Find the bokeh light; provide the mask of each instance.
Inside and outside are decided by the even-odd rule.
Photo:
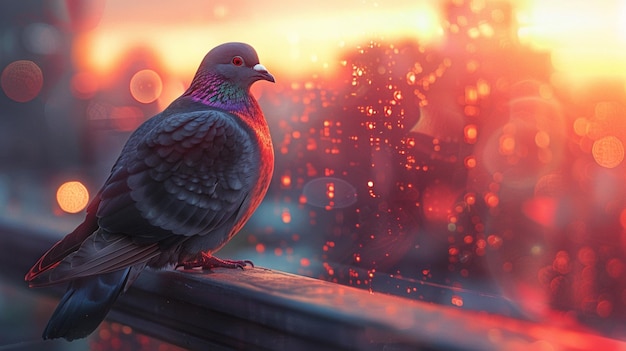
[[[597,140],[593,143],[592,154],[595,161],[601,166],[607,168],[615,168],[623,161],[625,152],[623,144],[620,139],[614,136],[608,136]]]
[[[57,202],[62,210],[68,213],[77,213],[83,210],[87,205],[89,201],[89,193],[86,187],[80,181],[68,181],[59,186],[56,195]]]
[[[9,63],[4,69],[2,73],[0,83],[5,94],[11,99],[17,102],[26,102],[31,100],[38,96],[43,86],[44,79],[42,71],[38,65],[32,61],[26,60],[20,60]]]
[[[473,124],[471,124],[464,127],[464,134],[465,140],[468,144],[472,144],[476,143],[476,141],[478,133],[477,126]]]
[[[130,81],[130,91],[133,97],[138,101],[145,104],[153,102],[159,98],[163,89],[163,84],[160,75],[153,70],[145,69],[134,74]]]

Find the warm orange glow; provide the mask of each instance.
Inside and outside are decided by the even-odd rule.
[[[132,48],[141,47],[153,53],[163,65],[166,73],[179,78],[192,76],[205,52],[219,43],[236,40],[251,42],[257,49],[264,65],[272,71],[294,76],[305,76],[311,73],[330,74],[342,64],[337,54],[344,48],[356,46],[371,38],[414,37],[424,44],[438,44],[445,40],[443,29],[445,1],[343,2],[324,0],[313,3],[295,3],[282,0],[264,3],[261,16],[235,4],[215,4],[198,0],[190,0],[183,3],[165,3],[153,7],[147,12],[139,5],[128,6],[126,1],[110,0],[104,8],[97,26],[89,31],[76,37],[76,67],[89,70],[104,78],[118,67]],[[626,58],[626,6],[619,1],[585,2],[525,0],[515,1],[510,0],[519,27],[516,34],[522,43],[551,52],[553,66],[573,78],[603,75],[626,77],[626,66],[622,65]],[[477,26],[465,29],[470,38],[492,38],[495,30],[490,23],[484,22]],[[468,102],[488,96],[493,88],[480,79],[467,93]],[[478,63],[474,60],[466,65],[469,73],[476,70]],[[417,76],[410,72],[406,80],[415,84]],[[307,17],[292,16],[296,9]],[[454,33],[464,29],[454,26],[449,30]],[[483,1],[476,1],[476,8],[484,7]],[[503,16],[501,11],[493,14],[494,19]],[[249,30],[262,27],[262,31]]]
[[[282,221],[286,224],[290,223],[292,218],[290,213],[288,209],[284,209],[281,216]]]
[[[476,167],[477,163],[476,157],[474,156],[467,156],[464,161],[466,168],[471,169]]]
[[[477,130],[477,126],[473,124],[471,124],[464,127],[464,134],[465,140],[468,144],[472,144],[476,143],[477,136],[478,132]]]
[[[451,302],[454,306],[461,307],[463,306],[463,299],[461,296],[455,295],[451,297]]]
[[[500,137],[499,144],[499,149],[501,154],[504,155],[510,155],[514,153],[515,149],[516,141],[515,143],[515,138],[509,135],[504,135]]]
[[[327,183],[326,186],[326,194],[329,200],[330,199],[334,199],[335,195],[335,188],[334,183]]]
[[[477,82],[476,86],[477,92],[479,97],[483,98],[488,97],[491,91],[491,88],[488,82],[480,78]]]
[[[56,195],[57,202],[62,210],[68,213],[76,213],[82,211],[87,205],[89,201],[89,194],[87,189],[80,181],[70,181],[62,184],[58,189]]]
[[[539,49],[550,50],[554,67],[559,71],[564,72],[569,76],[575,78],[581,78],[600,75],[613,77],[617,76],[626,77],[626,52],[625,48],[626,40],[626,5],[620,1],[600,1],[596,2],[584,1],[552,0],[554,1],[529,0],[524,3],[518,3],[517,18],[520,25],[518,36],[522,43],[531,45]]]
[[[418,2],[407,0],[390,3],[331,2],[327,0],[313,4],[297,3],[298,12],[307,13],[306,17],[293,16],[294,3],[285,0],[264,3],[263,9],[256,9],[253,16],[250,11],[236,5],[224,4],[216,5],[198,0],[181,3],[164,3],[153,7],[147,12],[139,6],[128,6],[127,2],[119,0],[109,0],[105,8],[98,26],[79,40],[85,44],[77,54],[80,68],[88,67],[102,75],[110,73],[133,47],[142,47],[153,52],[163,65],[167,72],[180,77],[192,75],[202,58],[209,49],[220,43],[235,40],[249,42],[255,46],[264,65],[272,72],[282,71],[286,74],[302,76],[314,72],[330,72],[340,65],[338,54],[342,47],[359,45],[363,38],[395,37],[414,36],[424,43],[435,42],[443,38],[438,2]],[[262,31],[249,29],[263,27]],[[262,15],[257,15],[256,10],[262,11]],[[135,16],[140,10],[143,16]]]
[[[158,105],[160,110],[164,109],[173,101],[185,92],[185,85],[181,81],[175,80],[177,81],[165,81],[163,84],[163,89],[157,100]]]
[[[478,93],[477,89],[473,86],[467,86],[465,89],[465,103],[468,104],[474,104],[477,102],[478,98]]]
[[[499,205],[499,199],[497,195],[493,193],[489,192],[484,197],[485,202],[489,207],[493,208]]]
[[[288,188],[290,187],[292,182],[291,177],[290,175],[283,175],[281,178],[281,184],[283,188]]]

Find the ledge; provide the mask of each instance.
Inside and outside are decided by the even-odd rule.
[[[563,327],[540,324],[484,313],[443,306],[365,291],[354,288],[263,268],[251,268],[243,270],[217,269],[213,272],[191,271],[145,271],[128,291],[116,303],[108,319],[123,323],[143,333],[192,350],[268,349],[283,350],[361,349],[370,350],[486,350],[533,349],[578,350],[598,349],[611,350],[626,349],[626,343],[589,333],[571,330]],[[6,254],[0,255],[0,273],[16,284],[23,284],[23,274],[30,266],[53,242],[54,234],[41,230],[29,230],[23,227],[0,222],[0,246]],[[38,289],[43,293],[61,293],[60,289]]]

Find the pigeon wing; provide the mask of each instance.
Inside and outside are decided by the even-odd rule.
[[[33,266],[25,276],[26,281],[32,281],[42,274],[56,267],[62,260],[80,247],[81,243],[98,229],[97,221],[95,214],[97,208],[99,204],[99,197],[96,196],[88,208],[85,220],[72,232],[52,246]]]
[[[50,268],[56,268],[31,280],[31,286],[45,286],[81,277],[112,272],[131,266],[144,266],[146,262],[160,254],[159,242],[175,237],[181,240],[194,235],[209,235],[216,228],[220,228],[220,235],[228,234],[236,224],[241,210],[247,204],[250,190],[258,173],[258,163],[251,135],[242,124],[238,123],[236,117],[218,110],[179,114],[165,118],[141,138],[131,156],[127,153],[114,167],[111,175],[99,193],[97,213],[99,229],[80,240],[73,240],[70,248],[62,251],[64,239],[50,251],[66,252]]]

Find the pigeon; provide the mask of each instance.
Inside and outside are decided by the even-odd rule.
[[[260,80],[275,82],[273,75],[261,64],[253,47],[244,43],[225,43],[207,52],[188,89],[160,113],[147,120],[132,133],[104,184],[87,208],[85,220],[76,229],[54,245],[41,257],[25,276],[31,288],[69,282],[68,289],[51,317],[43,334],[44,339],[64,338],[70,341],[85,337],[94,331],[105,317],[118,296],[126,291],[145,267],[164,269],[177,267],[210,269],[216,267],[243,268],[253,262],[220,259],[212,256],[239,231],[257,208],[266,194],[273,173],[274,155],[268,125],[257,101],[250,93],[251,84]]]

